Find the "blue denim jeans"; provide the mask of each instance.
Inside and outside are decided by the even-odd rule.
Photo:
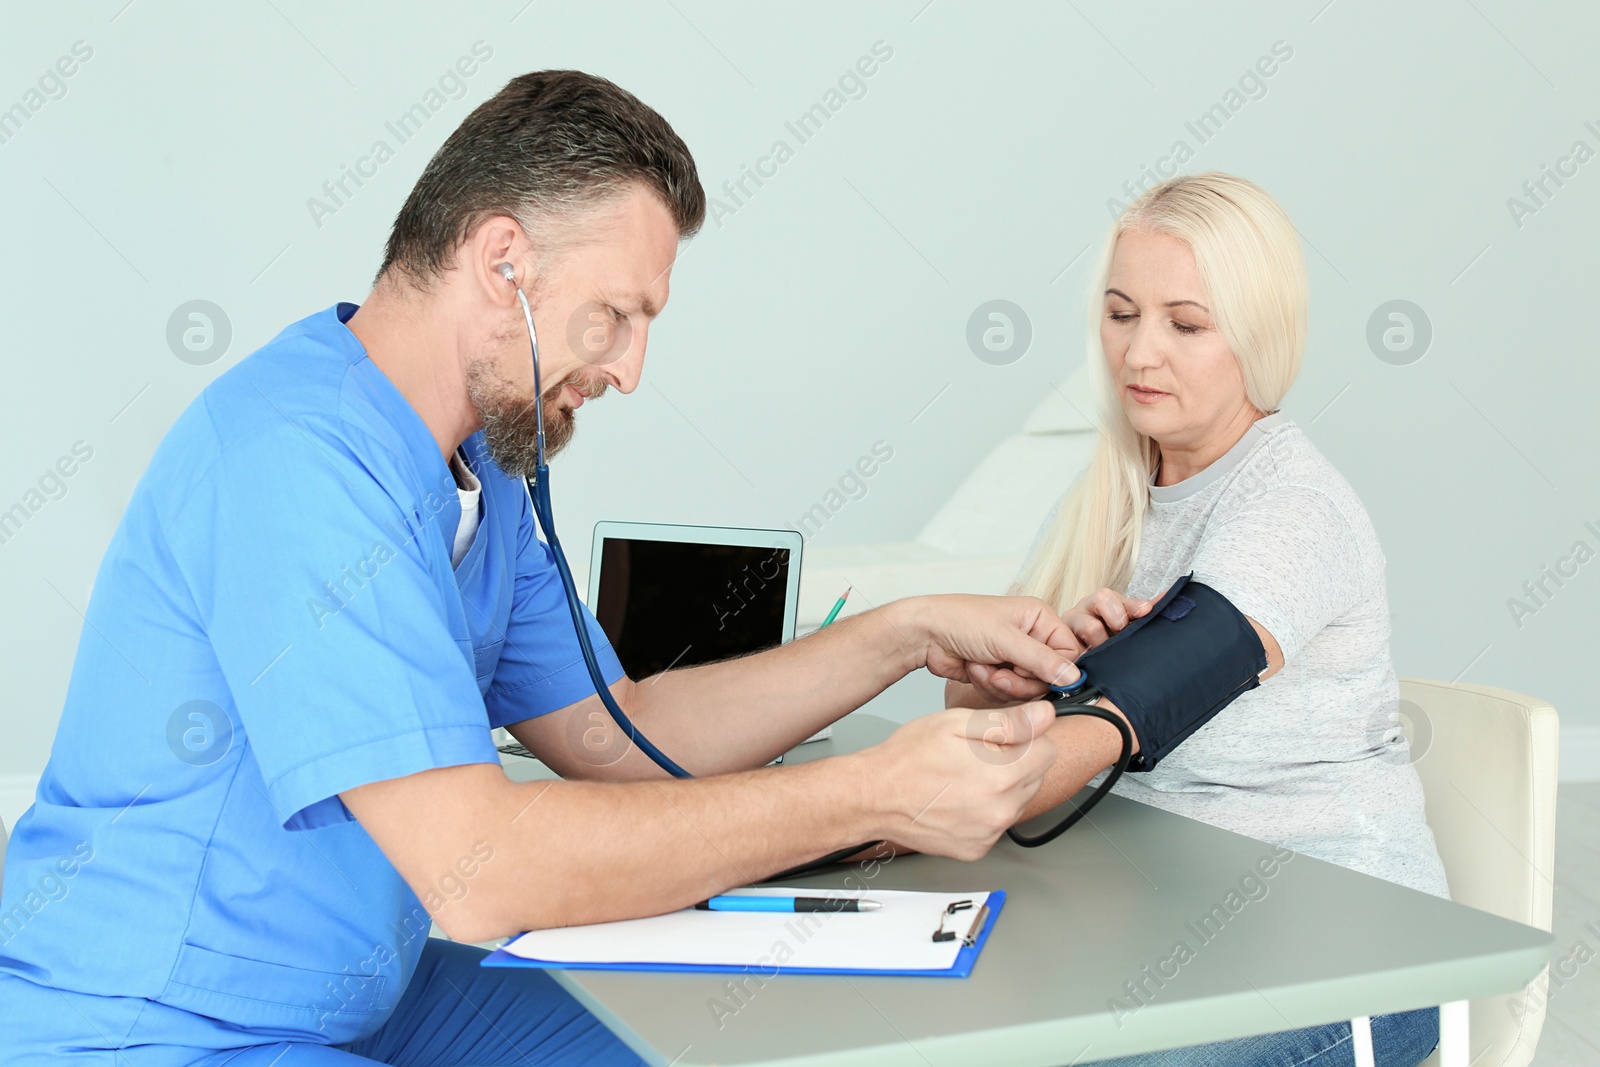
[[[1325,1025],[1085,1064],[1080,1067],[1354,1067],[1355,1062],[1349,1021]],[[1431,1008],[1371,1018],[1375,1067],[1414,1067],[1430,1054],[1438,1043],[1439,1009]]]

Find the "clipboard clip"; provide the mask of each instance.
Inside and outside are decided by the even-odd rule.
[[[945,930],[946,921],[959,913],[973,908],[973,900],[967,899],[955,901],[949,904],[941,915],[939,927],[932,935],[932,941],[936,943],[954,940],[958,937],[956,930]],[[976,910],[967,933],[960,938],[965,946],[973,946],[988,917],[989,909],[987,904]]]

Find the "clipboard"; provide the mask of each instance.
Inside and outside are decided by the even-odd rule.
[[[481,961],[482,967],[526,967],[557,970],[607,970],[686,973],[754,973],[766,978],[782,974],[844,975],[876,975],[909,977],[962,978],[969,977],[1005,903],[1006,895],[1003,890],[989,891],[983,906],[986,910],[981,927],[975,934],[971,943],[961,945],[952,964],[944,968],[817,967],[774,963],[764,967],[760,963],[732,964],[645,961],[581,961],[532,958],[507,951],[505,947],[498,948]],[[963,894],[941,893],[946,898],[959,897]],[[703,913],[725,918],[731,913]],[[860,917],[870,919],[872,912]]]

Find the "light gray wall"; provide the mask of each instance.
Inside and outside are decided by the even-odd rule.
[[[1580,542],[1600,550],[1600,499],[1592,489],[1597,392],[1594,303],[1600,160],[1590,160],[1515,219],[1507,201],[1581,143],[1600,151],[1599,16],[1591,3],[1360,2],[1181,4],[905,2],[786,5],[644,0],[636,3],[330,4],[285,0],[237,5],[111,0],[85,5],[7,5],[0,41],[0,107],[40,105],[0,146],[6,236],[0,274],[5,332],[2,509],[19,502],[81,440],[93,454],[0,548],[4,693],[0,774],[36,774],[47,757],[97,563],[152,449],[183,407],[213,378],[296,318],[365,293],[391,217],[434,148],[475,103],[527,69],[574,66],[612,77],[663,112],[693,148],[709,191],[726,205],[681,259],[640,391],[584,410],[581,435],[557,469],[558,511],[575,547],[599,517],[773,525],[798,517],[877,439],[895,456],[818,536],[831,543],[907,538],[1045,387],[1082,361],[1080,287],[1112,198],[1181,139],[1194,154],[1183,169],[1223,168],[1256,179],[1284,203],[1304,237],[1314,296],[1308,364],[1287,405],[1368,502],[1388,555],[1400,671],[1497,684],[1549,696],[1570,723],[1600,725],[1590,683],[1600,563],[1587,563],[1519,626],[1507,601]],[[978,361],[964,339],[971,311],[996,297],[1020,304],[1033,324],[1031,349],[1007,367]],[[1420,305],[1434,333],[1424,358],[1403,366],[1381,361],[1367,343],[1368,317],[1395,298]],[[220,305],[232,327],[231,347],[208,366],[176,359],[165,334],[175,308],[197,298]],[[407,144],[385,129],[479,41],[493,53]],[[784,125],[820,101],[876,42],[893,53],[805,144]],[[306,201],[383,138],[394,154],[339,210],[315,220]],[[1275,44],[1290,53],[1204,144],[1185,125],[1225,97]],[[780,141],[794,154],[737,204],[722,189]],[[26,94],[80,40],[91,52],[53,98]]]

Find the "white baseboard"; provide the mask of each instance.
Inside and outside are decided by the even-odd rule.
[[[1600,781],[1600,726],[1563,726],[1560,731],[1559,769],[1559,780],[1563,782],[1587,782]]]
[[[25,810],[32,805],[38,782],[38,775],[14,774],[0,774],[0,816],[8,833]]]

